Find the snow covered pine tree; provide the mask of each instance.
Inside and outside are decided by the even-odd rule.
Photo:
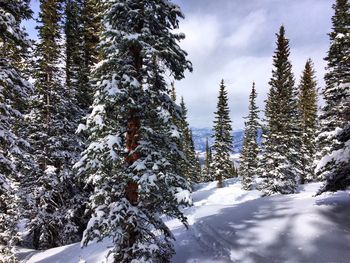
[[[244,137],[239,173],[242,179],[242,184],[243,188],[247,190],[251,190],[253,186],[254,178],[256,174],[258,166],[258,156],[259,148],[257,142],[258,130],[260,126],[259,121],[259,111],[256,105],[256,100],[257,94],[255,88],[255,83],[253,83],[252,90],[249,99],[249,113],[247,117],[246,117]]]
[[[301,148],[300,157],[301,155],[301,168],[300,183],[302,184],[315,180],[313,164],[316,152],[316,147],[315,143],[318,122],[317,109],[317,83],[315,79],[315,71],[311,59],[307,59],[304,70],[302,74],[299,86],[298,105],[300,113],[302,133]]]
[[[265,115],[267,124],[264,128],[264,138],[262,164],[263,172],[262,177],[265,179],[261,187],[266,194],[279,193],[286,194],[295,193],[297,186],[297,179],[300,172],[300,161],[298,155],[300,152],[300,130],[297,100],[297,93],[294,84],[294,77],[292,73],[292,66],[289,60],[290,51],[289,46],[289,41],[285,36],[285,29],[281,25],[277,38],[277,48],[273,57],[273,66],[272,77],[269,83],[270,88],[265,108]]]
[[[82,50],[83,54],[82,63],[80,83],[77,96],[78,103],[81,108],[87,115],[89,111],[93,101],[93,90],[90,79],[92,69],[99,60],[99,56],[97,48],[99,41],[99,35],[101,31],[101,9],[99,3],[98,5],[99,0],[79,0],[82,1],[82,10],[80,10],[80,23],[82,23]]]
[[[196,154],[194,142],[193,137],[193,133],[191,129],[190,130],[189,138],[190,148],[190,162],[193,168],[193,170],[192,174],[193,178],[192,180],[194,183],[198,183],[201,182],[201,167],[200,163],[199,158]]]
[[[229,113],[228,101],[227,92],[225,88],[224,80],[222,80],[220,84],[219,94],[218,99],[217,110],[215,113],[215,117],[213,130],[214,130],[213,138],[215,139],[214,143],[212,147],[213,151],[213,160],[211,166],[212,174],[218,182],[218,187],[223,187],[223,179],[226,178],[231,177],[232,171],[234,167],[230,159],[230,154],[233,148],[233,139],[231,135],[232,128]]]
[[[32,90],[31,86],[25,79],[18,63],[25,58],[30,44],[26,34],[20,25],[22,20],[31,18],[31,12],[28,1],[1,1],[0,6],[0,263],[16,262],[12,251],[12,247],[16,238],[16,224],[20,214],[18,210],[20,194],[18,192],[20,188],[18,184],[23,178],[23,172],[26,167],[29,160],[28,155],[28,143],[24,140],[19,133],[18,124],[23,121],[23,109]]]
[[[35,86],[34,95],[31,100],[31,111],[28,116],[30,123],[28,138],[34,150],[35,159],[39,166],[36,171],[36,178],[27,186],[28,192],[35,202],[30,211],[31,216],[28,229],[32,238],[32,246],[37,249],[49,248],[67,244],[81,240],[78,231],[78,227],[74,221],[76,191],[74,185],[73,175],[71,170],[73,163],[77,161],[81,151],[80,140],[75,134],[77,126],[77,116],[81,115],[75,99],[76,90],[65,88],[62,67],[62,59],[63,47],[61,38],[62,0],[41,0],[39,17],[40,21],[38,34],[39,40],[35,52],[36,59],[35,68]]]
[[[205,162],[205,166],[202,171],[202,182],[208,182],[212,179],[211,172],[212,172],[210,168],[211,167],[212,159],[212,152],[210,144],[209,146],[209,141],[207,136],[206,141],[206,147]]]
[[[184,175],[189,182],[194,183],[198,183],[200,180],[200,176],[201,172],[200,169],[200,165],[196,157],[192,133],[187,120],[187,109],[183,97],[181,97],[180,107],[181,109],[181,119],[179,127],[182,134],[183,138],[181,145],[181,149],[184,153],[187,160],[182,162],[182,168],[184,172]]]
[[[117,263],[141,262],[169,262],[174,251],[171,241],[173,236],[160,215],[174,217],[186,224],[186,218],[180,210],[180,206],[186,206],[190,203],[189,194],[190,187],[182,175],[176,173],[176,165],[171,160],[178,160],[183,153],[177,148],[180,133],[172,120],[176,106],[170,97],[170,90],[164,80],[164,72],[171,73],[175,79],[183,78],[185,69],[191,70],[191,63],[185,59],[187,54],[179,47],[177,42],[184,38],[183,34],[174,34],[173,29],[178,28],[178,19],[183,17],[179,7],[166,0],[130,0],[126,1],[114,0],[102,1],[104,11],[100,48],[102,59],[94,71],[95,84],[95,93],[92,112],[87,120],[86,131],[89,135],[89,145],[83,153],[81,160],[75,165],[81,177],[94,186],[94,193],[91,198],[92,217],[85,232],[82,244],[86,245],[90,240],[101,240],[106,237],[113,237],[114,246],[110,252]]]
[[[75,110],[70,112],[71,123],[76,129],[80,123],[85,122],[93,100],[93,94],[92,85],[90,79],[92,67],[97,63],[98,59],[97,45],[99,42],[98,34],[100,30],[100,12],[97,4],[97,0],[66,0],[65,5],[65,19],[64,23],[65,35],[65,57],[66,87],[70,94],[70,101],[75,105]],[[89,197],[92,191],[92,186],[85,186],[84,182],[75,179],[74,196],[72,200],[74,214],[72,220],[78,227],[77,235],[81,238],[85,229],[90,216],[90,212],[85,212]],[[76,151],[82,152],[85,147],[87,136],[82,132],[72,136],[78,141]],[[79,155],[74,154],[74,159],[72,159],[75,164],[79,159]]]
[[[319,193],[326,191],[334,191],[344,189],[350,185],[350,89],[350,5],[348,0],[337,0],[333,7],[335,13],[332,19],[333,31],[329,34],[331,43],[326,59],[327,63],[327,71],[325,77],[326,84],[322,93],[325,101],[320,117],[321,131],[318,137],[318,142],[321,146],[321,152],[322,154],[315,171],[318,177],[327,179],[325,185],[320,189]]]

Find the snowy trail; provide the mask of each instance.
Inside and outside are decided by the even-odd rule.
[[[313,196],[320,184],[309,184],[301,193],[294,195],[265,197],[252,200],[243,200],[238,204],[227,207],[220,206],[221,203],[228,203],[227,199],[217,200],[218,213],[201,216],[192,226],[189,231],[182,229],[174,231],[177,239],[176,246],[177,253],[174,257],[174,263],[190,262],[297,262],[350,262],[350,198],[347,192],[324,195],[315,199]],[[247,195],[252,198],[252,191]]]
[[[201,184],[193,194],[194,206],[186,210],[191,229],[187,230],[176,220],[171,220],[167,223],[174,233],[176,240],[175,244],[176,254],[173,259],[174,263],[245,262],[250,263],[296,262],[325,263],[333,262],[337,263],[350,262],[350,197],[348,192],[329,193],[315,198],[313,195],[320,186],[318,183],[308,184],[297,194],[292,195],[261,197],[258,191],[247,191],[241,190],[240,181],[234,179],[226,181],[227,187],[220,189],[216,189],[216,183]],[[80,255],[87,263],[99,263],[105,260],[107,247],[112,244],[108,241],[90,245],[82,250],[78,244],[57,248],[34,254],[30,259],[22,261],[29,263],[75,263],[79,262]]]

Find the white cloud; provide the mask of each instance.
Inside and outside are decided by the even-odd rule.
[[[202,59],[206,57],[206,56],[210,56],[211,52],[215,49],[219,40],[220,26],[218,20],[215,16],[211,15],[196,14],[192,14],[182,21],[181,22],[179,31],[185,33],[186,37],[181,43],[182,48],[188,53],[191,60],[196,59]]]
[[[230,27],[237,28],[233,33],[224,39],[225,44],[234,48],[240,48],[244,47],[246,48],[254,42],[255,36],[261,32],[261,28],[265,27],[266,17],[266,12],[263,10],[258,10],[252,12],[246,17],[240,21],[236,22],[235,24]]]

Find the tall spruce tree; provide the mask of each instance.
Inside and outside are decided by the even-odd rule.
[[[93,95],[92,84],[90,78],[93,66],[98,62],[99,58],[97,47],[99,40],[99,36],[98,35],[101,30],[101,20],[100,22],[101,12],[97,0],[65,0],[65,29],[66,43],[65,47],[66,63],[65,67],[66,73],[66,85],[69,90],[74,93],[72,97],[75,101],[81,112],[79,118],[85,117],[88,113],[92,102]]]
[[[185,155],[186,161],[182,162],[183,169],[184,175],[190,182],[194,183],[200,181],[200,165],[196,158],[195,148],[192,136],[192,132],[189,126],[187,119],[187,113],[188,111],[184,101],[183,96],[180,103],[181,113],[181,120],[179,126],[183,136],[183,140],[181,144],[181,148]]]
[[[182,113],[187,113],[186,109],[183,111],[180,106],[176,103],[177,97],[175,85],[173,80],[170,85],[171,89],[170,92],[170,96],[175,105],[175,109],[172,113],[172,121],[176,130],[179,132],[179,139],[176,140],[177,146],[179,150],[180,150],[186,155],[184,150],[185,144],[185,136],[182,129],[184,125],[184,123],[187,123],[186,119],[183,118],[187,116]],[[189,174],[185,172],[187,172],[189,163],[184,160],[183,156],[172,156],[179,159],[175,159],[171,160],[172,163],[176,163],[176,168],[175,166],[176,173],[181,175],[187,179],[187,180],[191,180],[188,176]],[[185,155],[186,159],[188,158]]]
[[[226,178],[231,177],[233,164],[230,159],[230,154],[233,148],[233,139],[231,135],[232,129],[231,124],[231,120],[229,114],[228,100],[226,88],[223,80],[222,79],[220,86],[217,107],[217,111],[214,113],[215,117],[213,131],[214,131],[213,138],[215,139],[214,143],[212,147],[213,151],[213,160],[211,169],[213,174],[218,182],[218,187],[223,187],[223,179]]]
[[[176,109],[174,112],[175,116],[172,116],[174,124],[177,126],[182,135],[182,140],[178,140],[178,148],[185,154],[186,160],[181,159],[173,161],[178,162],[179,166],[179,173],[183,175],[186,179],[192,183],[195,182],[199,182],[201,173],[200,169],[200,165],[196,157],[195,149],[191,131],[187,119],[187,113],[188,111],[185,104],[183,97],[181,97],[180,107],[176,107]],[[177,98],[175,85],[174,82],[171,82],[171,98],[176,105],[176,98]]]
[[[204,182],[207,182],[211,180],[212,178],[211,174],[211,170],[212,156],[212,152],[210,144],[209,146],[209,141],[207,137],[206,139],[206,149],[205,162],[205,166],[202,172],[202,177]]]
[[[191,65],[186,59],[186,54],[179,46],[177,42],[185,37],[181,34],[174,33],[173,29],[178,28],[178,19],[183,17],[179,7],[168,1],[160,0],[151,1],[141,0],[119,1],[120,0],[103,1],[104,12],[100,48],[102,59],[94,71],[95,94],[92,111],[87,121],[87,131],[89,135],[89,145],[76,165],[81,177],[94,186],[94,192],[91,198],[92,217],[84,235],[83,244],[91,240],[101,240],[106,237],[112,237],[114,246],[111,250],[115,262],[169,262],[174,251],[171,242],[173,235],[163,221],[161,214],[177,218],[186,224],[186,219],[179,208],[188,204],[187,194],[189,190],[189,186],[184,178],[176,172],[176,165],[171,160],[178,160],[182,154],[177,147],[178,133],[172,117],[176,107],[170,96],[170,91],[164,80],[164,74],[170,72],[176,80],[183,78],[185,69],[191,69]]]
[[[81,62],[82,64],[79,84],[79,88],[77,96],[77,99],[79,107],[84,110],[85,114],[88,114],[91,106],[93,102],[93,96],[94,92],[90,77],[91,77],[92,69],[96,63],[100,60],[99,52],[97,46],[99,42],[99,36],[102,29],[102,25],[101,21],[102,11],[101,5],[99,4],[99,0],[79,0],[81,3],[80,17],[80,21],[82,24],[82,43],[81,41],[82,48],[83,58]]]
[[[190,130],[189,139],[189,154],[188,158],[193,168],[193,182],[197,183],[201,182],[202,179],[200,162],[195,150],[195,145],[193,139],[193,134],[192,130]]]
[[[65,65],[66,77],[66,86],[74,92],[74,99],[78,96],[75,94],[81,87],[84,83],[82,77],[82,70],[84,66],[83,53],[84,44],[83,33],[83,26],[81,10],[82,10],[83,6],[82,0],[65,0],[65,17],[64,28],[66,40],[65,47],[65,57],[66,61]]]
[[[73,220],[75,212],[75,198],[76,193],[71,171],[72,165],[80,150],[79,139],[75,136],[76,124],[76,117],[79,111],[75,99],[75,90],[67,89],[64,84],[63,71],[61,65],[62,61],[63,47],[61,39],[62,29],[62,0],[40,0],[39,24],[38,28],[39,40],[35,52],[36,57],[35,70],[35,93],[31,101],[31,111],[28,117],[30,118],[29,140],[33,148],[35,159],[39,166],[35,175],[26,187],[28,194],[35,202],[31,208],[28,229],[32,239],[32,246],[37,249],[49,248],[79,241],[78,227]]]
[[[81,132],[79,124],[85,121],[86,116],[92,103],[93,94],[90,79],[91,69],[97,61],[97,55],[96,46],[98,43],[98,37],[94,37],[97,33],[90,30],[98,30],[99,26],[99,19],[92,19],[99,16],[99,11],[94,1],[88,0],[65,0],[65,20],[64,24],[65,36],[65,56],[66,88],[70,95],[70,102],[75,105],[76,110],[71,113],[71,124],[77,128],[79,136],[71,135],[77,139],[77,153],[81,153],[85,146],[86,137],[83,131]],[[74,198],[72,199],[74,214],[72,220],[78,227],[78,236],[81,237],[90,217],[89,213],[85,212],[87,203],[93,187],[85,187],[84,183],[74,178]],[[79,158],[79,154],[74,154],[71,162],[76,163]],[[91,41],[96,41],[96,43],[91,43]],[[85,12],[93,12],[88,14]]]
[[[24,120],[23,116],[28,98],[33,89],[26,79],[20,63],[27,58],[27,54],[30,43],[25,32],[21,26],[21,22],[25,19],[29,19],[32,13],[29,7],[29,1],[24,1],[5,1],[0,4],[0,263],[16,262],[15,256],[13,255],[12,250],[16,242],[18,237],[16,229],[16,225],[23,210],[20,209],[21,205],[21,184],[25,177],[26,171],[33,168],[30,155],[28,142],[22,136],[20,132]]]
[[[301,172],[300,183],[303,184],[307,182],[313,181],[315,178],[313,170],[314,170],[313,164],[316,152],[316,148],[315,141],[317,129],[318,120],[317,111],[317,83],[315,79],[315,73],[311,59],[308,59],[305,65],[305,67],[300,80],[298,102],[301,119],[302,136],[301,145]]]
[[[263,156],[262,161],[263,171],[262,175],[265,179],[261,187],[266,194],[277,193],[287,194],[296,192],[297,186],[297,181],[300,171],[300,161],[298,156],[300,152],[300,127],[297,100],[297,90],[294,85],[294,77],[292,71],[292,66],[289,60],[290,50],[289,45],[289,41],[285,36],[285,29],[281,25],[277,38],[277,48],[273,57],[273,64],[272,77],[269,83],[270,87],[266,104],[265,111],[266,125],[263,129],[264,133]]]
[[[321,131],[317,139],[321,149],[318,163],[315,171],[318,177],[326,179],[324,186],[320,189],[319,193],[326,191],[334,191],[345,188],[350,185],[350,127],[349,129],[350,103],[350,5],[348,0],[337,0],[333,6],[335,13],[332,19],[332,31],[329,35],[330,39],[330,47],[326,58],[327,64],[327,70],[325,76],[326,85],[322,92],[324,98],[325,104],[322,110],[320,118]]]
[[[247,190],[251,190],[253,186],[254,178],[257,173],[258,163],[258,159],[257,159],[259,151],[258,143],[257,142],[258,130],[260,126],[259,121],[259,111],[256,105],[256,101],[257,95],[255,87],[255,83],[253,83],[252,89],[251,93],[249,97],[249,113],[246,119],[245,126],[244,139],[242,151],[240,159],[241,159],[240,166],[239,174],[242,178],[242,184],[243,188]]]

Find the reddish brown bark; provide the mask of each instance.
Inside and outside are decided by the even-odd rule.
[[[140,138],[139,134],[140,126],[140,120],[139,113],[136,109],[129,110],[129,118],[127,123],[126,146],[128,153],[127,157],[125,159],[128,165],[131,165],[140,158],[140,154],[136,152],[132,152],[138,147]],[[139,202],[138,183],[132,180],[127,183],[125,190],[126,199],[132,204],[130,205],[137,206]],[[141,47],[132,45],[130,48],[130,51],[134,59],[134,66],[137,72],[140,72],[142,65],[142,59],[140,55]],[[130,248],[134,245],[137,240],[138,232],[132,224],[126,226],[126,230],[129,236],[128,240],[126,245]],[[142,78],[139,78],[140,83]]]
[[[137,153],[132,153],[137,147],[139,143],[140,118],[137,110],[131,109],[129,112],[129,118],[127,123],[126,146],[128,152],[128,156],[126,158],[126,162],[130,165],[140,158],[140,155]],[[141,46],[137,44],[130,44],[129,50],[133,58],[133,63],[137,73],[138,73],[136,77],[140,83],[142,79],[140,72],[143,64],[141,53]],[[127,200],[133,205],[138,205],[138,186],[137,182],[131,181],[127,185],[125,191]],[[142,23],[135,28],[135,32],[140,32],[142,27]]]
[[[133,152],[138,146],[140,137],[139,133],[140,129],[140,118],[138,110],[134,109],[131,109],[128,114],[127,128],[126,139],[126,146],[128,154],[125,160],[128,165],[131,165],[140,158],[140,153]],[[141,71],[143,63],[141,52],[141,46],[136,43],[132,43],[129,47],[129,51],[133,59],[133,65],[135,69],[136,73],[136,78],[141,84],[142,80],[142,76]],[[139,202],[138,183],[132,180],[127,183],[125,190],[126,199],[132,204],[130,205],[137,206]],[[130,248],[134,245],[137,239],[138,232],[132,224],[126,225],[126,230],[129,236],[128,240],[126,245]],[[143,26],[143,22],[141,20],[140,23],[135,26],[135,31],[140,33]],[[134,224],[137,222],[133,222]]]
[[[129,110],[129,118],[127,124],[126,145],[127,151],[128,149],[128,154],[125,160],[127,164],[131,165],[140,158],[140,154],[133,152],[139,144],[139,138],[140,120],[136,110]],[[126,198],[132,206],[137,206],[139,201],[138,188],[138,183],[132,180],[127,183],[125,190],[125,194]],[[133,225],[131,224],[125,226],[129,237],[125,244],[129,249],[136,243],[138,233]]]

